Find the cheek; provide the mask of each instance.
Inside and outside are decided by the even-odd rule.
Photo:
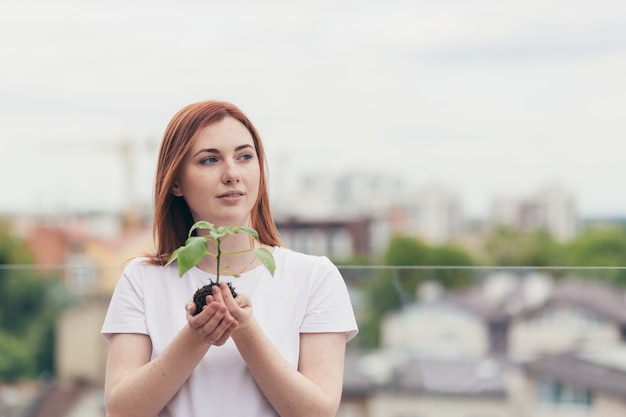
[[[250,171],[249,170],[248,176],[250,187],[253,188],[258,191],[261,181],[261,172],[259,168],[257,166],[257,168]]]
[[[261,188],[261,183],[260,179],[257,178],[253,185],[251,187],[251,192],[255,194],[255,201],[257,201],[258,202],[260,194]]]
[[[212,176],[208,176],[203,174],[191,173],[191,175],[183,175],[178,183],[183,193],[185,194],[186,198],[194,198],[194,196],[200,197],[216,189],[215,181]]]

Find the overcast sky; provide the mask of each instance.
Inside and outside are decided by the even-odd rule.
[[[396,176],[417,188],[435,181],[457,190],[468,214],[483,214],[492,198],[501,195],[522,196],[557,182],[577,198],[580,213],[586,216],[626,214],[626,0],[502,0],[270,1],[152,1],[4,0],[0,4],[0,212],[120,208],[126,203],[128,183],[141,200],[151,195],[155,148],[171,115],[188,103],[208,99],[231,100],[255,122],[268,149],[271,178],[296,178],[315,171],[338,173],[357,170]],[[137,150],[131,173],[125,170],[117,149],[126,140]]]

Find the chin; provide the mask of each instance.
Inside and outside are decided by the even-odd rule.
[[[232,226],[245,226],[249,225],[251,217],[248,213],[244,216],[238,216],[232,215],[226,216],[214,217],[214,221],[212,221],[215,225]]]

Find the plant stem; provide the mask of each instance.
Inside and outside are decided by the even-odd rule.
[[[217,262],[216,279],[216,283],[219,283],[220,271],[221,251],[221,238],[217,238],[216,240],[217,250],[217,254],[216,258]]]

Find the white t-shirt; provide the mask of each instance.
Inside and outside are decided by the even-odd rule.
[[[250,297],[255,318],[276,347],[294,368],[298,366],[300,333],[345,332],[347,341],[353,338],[358,330],[345,282],[334,264],[325,257],[307,255],[276,246],[273,253],[276,263],[274,277],[261,265],[238,277],[220,276],[221,281],[232,281],[238,293],[245,293]],[[197,289],[209,283],[215,276],[194,267],[181,278],[175,263],[167,267],[148,265],[143,258],[137,258],[127,265],[116,287],[101,331],[107,338],[116,333],[137,333],[149,335],[153,346],[152,358],[158,356],[187,322],[184,307]],[[212,346],[177,394],[160,413],[158,417],[239,417],[276,417],[276,413],[265,398],[250,374],[233,341],[229,339],[223,346]]]

